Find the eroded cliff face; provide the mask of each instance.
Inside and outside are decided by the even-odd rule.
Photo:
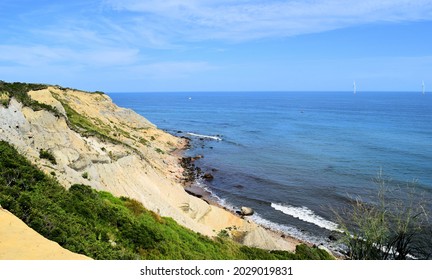
[[[268,249],[295,250],[295,243],[284,240],[258,226],[227,211],[186,193],[181,182],[183,170],[175,152],[185,147],[186,141],[160,130],[143,117],[130,110],[117,107],[107,95],[52,87],[43,90],[29,91],[29,96],[38,102],[52,106],[54,111],[43,110],[35,111],[12,98],[7,107],[0,105],[0,139],[13,144],[17,150],[46,173],[56,177],[59,182],[68,189],[73,184],[86,184],[98,190],[108,191],[117,196],[127,196],[142,202],[145,207],[163,216],[171,217],[180,224],[208,236],[213,236],[227,227],[234,229],[233,235],[241,236],[240,240],[247,245]],[[42,149],[55,157],[55,161],[39,157]]]

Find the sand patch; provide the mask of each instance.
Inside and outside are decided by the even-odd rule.
[[[8,211],[0,207],[0,259],[3,260],[90,260],[90,258],[83,255],[73,253],[63,248],[58,244],[45,238],[29,227],[23,222]]]

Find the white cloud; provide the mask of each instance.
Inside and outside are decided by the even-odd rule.
[[[82,50],[63,47],[57,47],[45,45],[34,45],[30,46],[16,45],[0,45],[0,61],[26,66],[38,66],[52,64],[70,64],[95,67],[114,66],[119,66],[134,63],[138,60],[139,51],[136,49],[112,49],[108,48],[95,50],[96,49],[88,49]]]
[[[279,37],[318,32],[368,23],[428,20],[432,20],[432,0],[426,0],[321,0],[299,1],[222,1],[206,0],[202,1],[194,0],[167,0],[163,1],[155,0],[106,0],[104,4],[119,12],[127,11],[136,13],[145,19],[147,29],[154,23],[158,23],[158,19],[163,19],[165,23],[165,28],[162,32],[177,39],[196,40],[217,39],[237,41],[270,37]]]

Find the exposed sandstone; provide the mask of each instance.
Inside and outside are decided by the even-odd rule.
[[[12,99],[8,108],[0,106],[0,139],[12,143],[20,153],[24,155],[46,173],[55,172],[58,181],[67,188],[76,183],[89,185],[95,189],[108,191],[117,196],[127,196],[142,202],[145,207],[163,216],[170,216],[180,224],[208,236],[214,236],[226,227],[235,227],[237,232],[241,232],[245,244],[267,249],[292,250],[295,243],[280,238],[255,224],[217,206],[208,203],[186,192],[183,185],[183,168],[175,151],[184,148],[187,143],[185,139],[173,136],[159,129],[143,117],[130,110],[117,107],[107,95],[93,94],[72,90],[65,90],[53,87],[47,89],[29,92],[29,95],[35,100],[55,107],[62,116],[55,116],[50,112],[41,110],[36,112]],[[97,135],[89,136],[78,129],[71,129],[66,114],[65,106],[68,106],[101,130],[108,137],[102,138]],[[57,165],[38,157],[40,148],[49,151],[55,156]]]
[[[83,260],[90,260],[88,257],[68,251],[56,243],[45,238],[40,235],[15,216],[6,210],[0,207],[0,260]]]

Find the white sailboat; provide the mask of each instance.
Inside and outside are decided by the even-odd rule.
[[[356,94],[356,83],[354,80],[353,85],[353,93]]]
[[[422,83],[422,94],[425,95],[425,85],[423,80]]]

